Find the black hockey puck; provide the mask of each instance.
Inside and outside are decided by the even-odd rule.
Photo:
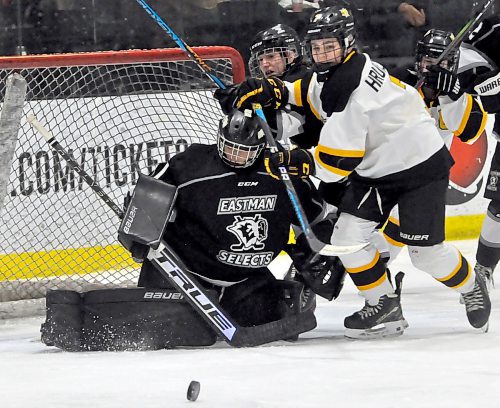
[[[199,395],[200,391],[200,383],[197,381],[191,381],[188,388],[187,393],[187,399],[190,401],[196,401]]]

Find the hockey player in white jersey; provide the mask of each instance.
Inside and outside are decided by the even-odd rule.
[[[494,7],[496,12],[484,20],[471,34],[465,41],[461,49],[461,55],[459,71],[461,84],[479,96],[485,110],[496,117],[493,132],[498,141],[492,158],[487,180],[484,196],[490,200],[482,227],[478,244],[475,269],[486,276],[491,288],[493,284],[493,273],[500,260],[500,190],[498,186],[498,180],[500,173],[500,146],[498,142],[500,134],[500,15],[498,11],[499,7],[498,2]]]
[[[376,228],[387,219],[392,208],[398,204],[400,215],[401,241],[408,245],[411,259],[414,266],[429,273],[438,280],[464,294],[470,294],[471,304],[466,306],[467,316],[472,326],[478,328],[487,325],[491,306],[483,277],[475,274],[462,254],[454,247],[444,242],[445,198],[452,158],[426,109],[424,102],[416,90],[389,75],[386,69],[355,49],[355,28],[351,11],[347,7],[333,6],[315,11],[307,30],[305,41],[314,61],[314,73],[304,85],[300,80],[288,84],[272,78],[261,80],[259,84],[244,82],[240,87],[238,106],[244,108],[256,102],[279,109],[284,102],[299,105],[307,104],[324,123],[318,144],[306,163],[302,152],[276,156],[274,161],[289,166],[315,166],[317,176],[326,182],[337,183],[348,177],[350,182],[340,204],[341,213],[330,242],[339,245],[368,244],[362,251],[339,257],[365,300],[365,307],[345,319],[346,336],[357,338],[402,334],[407,324],[403,316],[400,301],[387,276],[386,267],[377,250],[370,242],[370,237]]]
[[[488,117],[479,99],[467,92],[460,86],[457,73],[458,69],[460,53],[458,48],[450,52],[446,58],[442,60],[439,67],[433,64],[453,39],[453,33],[431,28],[417,44],[416,49],[415,63],[413,69],[402,68],[392,73],[406,83],[413,86],[417,83],[419,79],[423,79],[422,85],[418,90],[428,110],[435,122],[436,127],[448,148],[450,147],[454,138],[458,138],[462,143],[473,144],[483,134]],[[390,257],[390,263],[394,260],[404,246],[399,236],[399,219],[397,207],[391,213],[387,224],[384,229],[384,235],[389,245]]]

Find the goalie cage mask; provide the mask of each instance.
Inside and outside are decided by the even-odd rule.
[[[415,70],[418,76],[422,77],[424,68],[422,63],[424,58],[428,58],[430,60],[437,60],[449,44],[453,41],[454,37],[453,33],[436,29],[431,29],[426,32],[421,40],[417,43],[416,47]],[[443,61],[447,61],[448,65],[443,67],[454,73],[456,73],[458,69],[459,53],[459,49],[457,48],[449,53]]]
[[[257,118],[250,109],[243,112],[236,110],[232,113],[220,120],[217,140],[218,152],[223,162],[232,167],[243,168],[253,165],[263,151],[266,144],[265,136],[264,132],[261,128]]]
[[[356,38],[355,23],[352,12],[342,1],[341,4],[328,7],[317,10],[311,17],[310,21],[307,27],[304,39],[304,50],[306,58],[313,62],[313,70],[319,73],[324,73],[337,64],[331,62],[315,63],[312,57],[311,46],[311,41],[320,39],[333,38],[338,39],[342,47],[344,59],[347,55],[347,51],[354,47]]]
[[[292,28],[283,24],[278,24],[270,28],[257,33],[250,47],[250,57],[248,65],[251,76],[257,77],[273,75],[281,77],[289,70],[302,62],[302,46],[297,32]],[[270,56],[276,53],[283,59],[284,68],[283,72],[273,72],[266,73],[261,70],[260,62],[265,55]]]

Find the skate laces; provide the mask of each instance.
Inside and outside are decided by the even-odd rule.
[[[475,272],[481,274],[484,279],[489,287],[494,287],[493,272],[493,268],[481,265],[482,264],[476,263],[475,267],[474,268]]]
[[[482,309],[485,307],[484,302],[484,295],[479,280],[484,280],[485,278],[482,272],[476,269],[476,281],[473,290],[467,293],[463,294],[463,297],[467,311],[473,311]]]
[[[365,302],[365,306],[358,312],[359,316],[363,319],[376,315],[382,308],[382,301],[379,301],[376,305],[372,306],[367,302]]]

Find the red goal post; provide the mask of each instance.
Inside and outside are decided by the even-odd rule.
[[[138,172],[149,173],[160,161],[165,161],[192,143],[214,143],[221,111],[213,96],[214,84],[180,49],[158,49],[9,57],[0,57],[0,107],[3,102],[6,78],[15,70],[27,80],[27,94],[19,136],[9,176],[7,193],[0,216],[0,302],[5,301],[43,297],[47,289],[66,288],[85,290],[98,287],[136,285],[138,268],[117,242],[116,235],[119,220],[26,122],[25,115],[30,112],[57,137],[64,146],[115,202],[122,204],[124,195],[135,185]],[[240,83],[245,77],[244,63],[240,54],[231,47],[193,47],[195,51],[212,69],[225,84]]]

